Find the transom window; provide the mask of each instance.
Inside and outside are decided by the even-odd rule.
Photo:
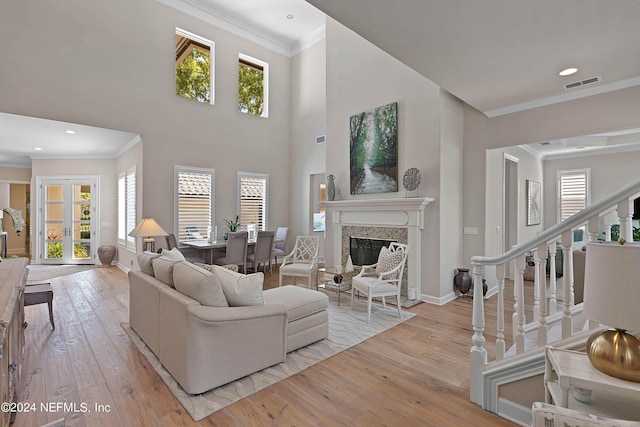
[[[174,172],[175,178],[176,212],[175,216],[176,220],[175,229],[178,242],[182,242],[193,239],[207,238],[212,230],[214,206],[214,181],[215,173],[214,169],[193,168],[176,166]]]
[[[238,92],[238,109],[240,112],[263,117],[268,117],[268,65],[267,63],[243,54],[239,54],[239,69]]]
[[[243,225],[255,224],[257,231],[266,230],[267,224],[267,200],[268,178],[268,174],[262,174],[242,172],[238,172],[238,181],[239,209],[240,223]]]
[[[204,103],[214,104],[213,92],[214,82],[213,64],[212,57],[214,44],[213,42],[181,29],[176,28],[176,48],[175,52],[176,82],[176,94],[185,98],[195,100]]]

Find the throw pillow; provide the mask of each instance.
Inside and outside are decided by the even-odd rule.
[[[173,273],[173,269],[175,264],[184,261],[178,261],[172,260],[162,256],[153,259],[152,262],[154,275],[157,279],[170,286],[174,288]]]
[[[229,307],[222,289],[219,278],[214,274],[187,262],[178,262],[173,269],[173,279],[176,290],[185,295],[196,300],[202,305],[216,307]]]
[[[154,276],[154,272],[152,264],[152,260],[159,257],[160,255],[156,253],[148,251],[137,254],[137,259],[140,270],[144,273],[149,275]]]
[[[403,259],[404,255],[403,251],[400,249],[393,251],[390,250],[386,247],[382,247],[378,257],[378,261],[376,267],[376,274],[381,275],[385,279],[397,279],[398,275],[397,271],[393,273],[389,274],[384,274],[387,272],[397,267]]]
[[[162,256],[172,260],[179,261],[185,261],[185,257],[184,256],[178,249],[179,248],[174,248],[170,250],[162,248],[160,255]]]
[[[211,272],[215,272],[213,266],[214,265],[195,262],[196,263],[192,263],[196,266],[199,267]],[[222,267],[235,272],[238,272],[238,266],[233,264],[228,264],[230,265],[226,265],[222,266]]]
[[[262,305],[264,302],[262,293],[263,287],[264,276],[262,272],[245,275],[227,269],[220,266],[213,265],[214,273],[219,277],[223,292],[230,307],[239,306]]]

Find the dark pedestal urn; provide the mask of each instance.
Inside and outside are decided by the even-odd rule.
[[[453,281],[454,289],[458,294],[464,295],[468,293],[472,286],[473,282],[472,276],[469,273],[470,270],[465,268],[457,268],[458,273],[454,277]]]

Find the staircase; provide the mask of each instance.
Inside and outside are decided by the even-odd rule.
[[[582,304],[573,305],[573,235],[575,230],[585,227],[588,241],[597,241],[601,217],[617,213],[620,224],[620,236],[629,241],[633,240],[632,229],[633,200],[640,195],[640,179],[627,185],[562,222],[549,228],[528,242],[517,246],[505,253],[497,256],[474,256],[471,260],[474,283],[482,283],[482,279],[495,276],[495,288],[497,295],[496,330],[491,332],[496,337],[495,348],[495,360],[488,360],[488,354],[485,344],[485,309],[481,286],[475,286],[473,292],[473,333],[470,353],[471,361],[470,399],[484,409],[525,425],[530,415],[530,405],[507,402],[499,396],[499,386],[542,375],[544,368],[544,350],[546,345],[553,342],[553,346],[575,348],[583,346],[591,332],[576,323],[585,321],[581,316]],[[524,275],[527,255],[532,255],[535,272],[533,301],[525,300]],[[505,307],[504,300],[506,266],[515,264],[514,289],[514,307]],[[563,251],[563,278],[562,295],[557,294],[555,275],[556,267],[555,253],[559,245]],[[505,315],[512,317],[512,336],[505,338]],[[533,306],[533,318],[528,323],[525,317],[525,306]],[[606,227],[605,240],[611,240],[611,227]],[[546,263],[550,263],[551,279],[546,276]],[[509,352],[506,347],[507,342],[514,342]],[[588,329],[596,328],[600,325],[589,323]]]

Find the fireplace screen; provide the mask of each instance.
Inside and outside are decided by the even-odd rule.
[[[395,240],[374,239],[366,238],[350,237],[350,249],[349,253],[353,264],[357,266],[376,264],[381,247],[388,247],[390,243],[397,241]]]

